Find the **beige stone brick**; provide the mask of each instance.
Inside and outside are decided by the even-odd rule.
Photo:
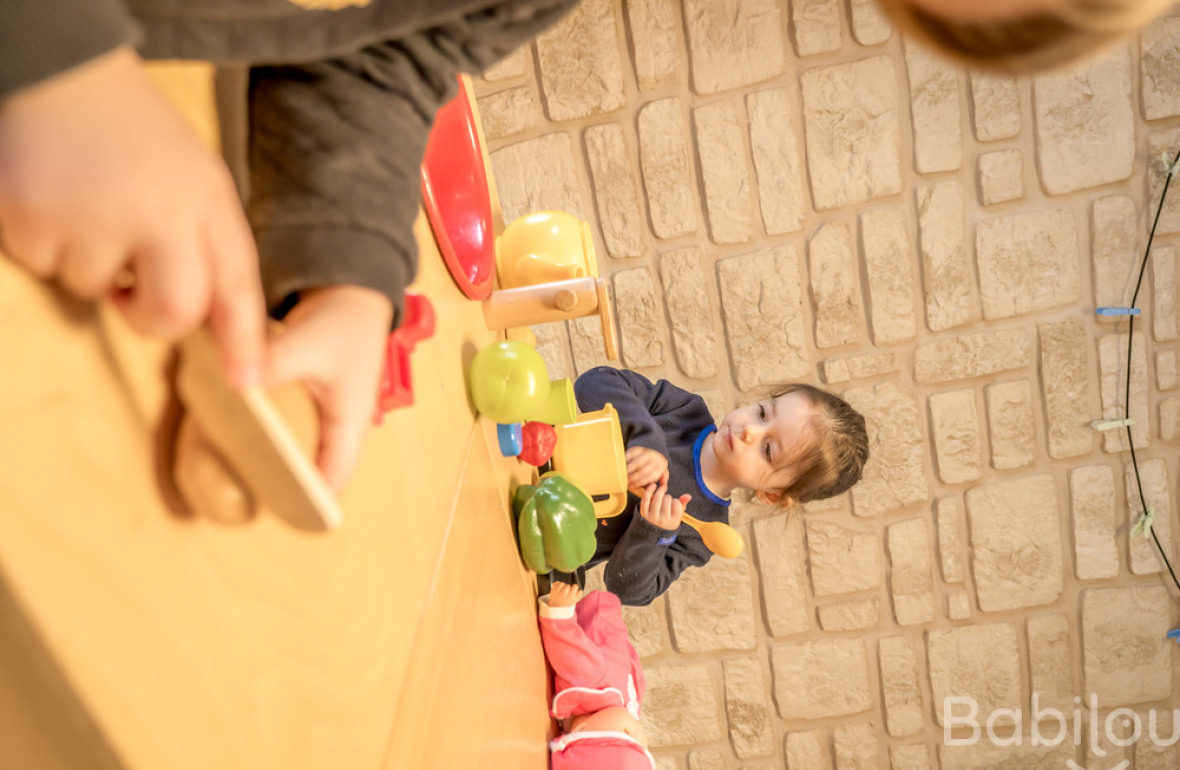
[[[898,356],[891,352],[881,352],[823,361],[825,381],[831,384],[841,383],[854,379],[863,379],[899,372]]]
[[[1159,434],[1161,439],[1167,441],[1174,441],[1180,438],[1180,396],[1172,396],[1159,401]]]
[[[1001,319],[1038,311],[1074,302],[1080,297],[1081,278],[1077,231],[1073,213],[1067,209],[1018,214],[981,222],[976,228],[976,256],[984,318],[988,320]]]
[[[796,0],[790,4],[792,32],[797,53],[802,57],[839,49],[841,42],[841,28],[839,3],[835,0]]]
[[[978,161],[978,174],[981,203],[988,205],[1020,199],[1024,196],[1023,170],[1023,154],[1018,150],[1003,150],[980,155]]]
[[[892,26],[887,17],[874,0],[850,0],[851,25],[853,37],[861,46],[874,46],[886,41],[892,36]]]
[[[1093,269],[1093,299],[1095,307],[1129,307],[1133,292],[1138,260],[1138,212],[1132,199],[1124,195],[1112,195],[1095,200],[1092,206],[1091,231],[1091,250]],[[1119,323],[1119,317],[1095,316],[1099,323]]]
[[[910,93],[915,170],[924,173],[957,170],[961,163],[962,149],[958,70],[944,58],[936,55],[923,46],[907,42],[904,47]]]
[[[674,0],[627,0],[624,4],[627,13],[633,39],[642,41],[642,45],[632,46],[632,53],[638,87],[643,92],[676,82],[682,67],[680,41],[680,31],[682,27],[680,4]]]
[[[1094,465],[1072,469],[1069,474],[1075,559],[1075,573],[1080,580],[1111,579],[1119,574],[1119,556],[1115,539],[1116,517],[1116,491],[1113,471],[1108,465]]]
[[[651,273],[646,267],[614,272],[615,307],[619,328],[620,353],[623,364],[630,368],[638,368],[661,365],[664,361],[666,330],[662,304],[659,300]]]
[[[750,174],[745,159],[743,136],[746,132],[733,101],[723,100],[693,109],[693,119],[710,235],[713,242],[724,244],[745,242],[751,240],[754,230]]]
[[[752,527],[754,544],[760,569],[760,578],[768,633],[775,637],[787,636],[811,630],[814,626],[807,583],[803,517],[798,515],[788,516],[780,515],[760,518],[754,521]]]
[[[644,607],[623,606],[622,610],[624,621],[627,627],[629,640],[642,659],[666,651],[665,638],[665,625],[666,609],[664,597],[658,597],[652,604]],[[598,590],[606,590],[604,586]]]
[[[724,738],[724,707],[712,665],[700,663],[685,665],[650,665],[645,667],[646,687],[641,719],[652,747],[712,742]]]
[[[810,355],[803,312],[802,279],[798,254],[792,246],[781,245],[718,262],[718,272],[726,332],[738,387],[742,390],[803,377],[810,369]]]
[[[1087,693],[1094,693],[1101,707],[1106,708],[1168,698],[1172,692],[1172,641],[1165,638],[1170,622],[1171,604],[1165,587],[1152,585],[1127,588],[1089,589],[1082,592],[1081,605],[1084,686]]]
[[[887,533],[887,545],[890,564],[890,585],[896,621],[901,626],[927,622],[934,618],[935,608],[933,577],[933,562],[930,543],[929,526],[925,518],[913,518],[889,526]]]
[[[1030,465],[1036,458],[1036,420],[1034,412],[1032,386],[1028,380],[1017,380],[990,385],[985,388],[992,464],[996,469],[1012,469]]]
[[[902,745],[890,747],[890,754],[891,770],[932,770],[933,766],[930,748],[924,745]]]
[[[818,606],[819,624],[824,631],[849,631],[877,627],[880,623],[880,602],[878,598],[874,597],[866,600],[845,602],[836,604]]]
[[[601,230],[607,253],[614,258],[637,257],[646,253],[646,223],[635,171],[635,164],[621,125],[614,123],[588,127],[583,135],[598,213],[597,222]]]
[[[1004,744],[992,745],[985,735],[983,739],[972,745],[939,745],[938,751],[941,770],[1005,770],[1009,768],[1069,768],[1067,763],[1075,759],[1076,748],[1071,740],[1064,740],[1057,746],[1032,745],[1030,741],[1015,745]],[[996,735],[1001,734],[999,725],[1010,724],[1010,719],[1002,719],[997,722]]]
[[[601,324],[596,315],[572,320],[566,323],[566,329],[569,337],[576,373],[581,374],[595,367],[609,364],[618,365],[619,362],[609,362],[606,357]]]
[[[532,72],[532,55],[531,46],[526,44],[491,67],[484,72],[481,79],[487,82],[497,82],[523,76],[527,72]]]
[[[672,585],[667,592],[673,642],[678,652],[685,653],[751,649],[755,646],[755,622],[748,556],[744,555],[734,559],[718,559],[706,569],[688,569]]]
[[[571,364],[567,343],[568,339],[561,324],[545,323],[531,327],[536,341],[534,347],[541,355],[551,379],[571,378],[575,376]]]
[[[961,504],[957,498],[940,498],[935,505],[936,521],[938,536],[938,545],[942,576],[947,583],[962,583],[964,579],[962,552],[963,512]]]
[[[694,233],[698,226],[696,213],[697,207],[688,137],[679,99],[672,97],[649,103],[640,109],[637,120],[641,167],[653,232],[661,239]]]
[[[690,378],[711,378],[720,371],[720,355],[718,350],[715,320],[717,316],[711,303],[703,266],[703,257],[699,248],[690,247],[664,253],[660,258],[660,272],[666,307],[675,309],[670,314],[671,333],[675,355],[681,370]]]
[[[1150,192],[1150,202],[1147,209],[1153,219],[1159,206],[1164,183],[1167,178],[1168,164],[1177,157],[1176,139],[1174,129],[1161,129],[1148,131],[1148,151],[1146,157],[1148,188]],[[1156,231],[1157,235],[1180,231],[1180,197],[1169,194],[1161,211]]]
[[[1030,364],[1032,358],[1030,341],[1024,330],[1010,329],[966,334],[919,346],[914,352],[914,377],[919,383],[934,384],[982,376],[1022,368]]]
[[[689,770],[726,770],[725,756],[720,750],[714,749],[699,749],[688,752],[688,764]]]
[[[916,261],[915,247],[905,223],[905,217],[899,209],[878,209],[862,213],[860,217],[861,241],[868,285],[870,330],[875,345],[886,345],[912,340],[916,332],[915,290],[916,280],[913,267]]]
[[[970,598],[965,590],[961,589],[955,589],[946,593],[947,611],[947,616],[952,620],[964,620],[969,618],[971,614]]]
[[[813,588],[817,596],[847,593],[881,586],[883,581],[882,561],[879,540],[873,533],[851,529],[815,516],[807,516],[805,521],[810,568]]]
[[[925,298],[926,322],[931,331],[941,331],[978,320],[980,316],[979,299],[965,237],[963,190],[961,184],[955,181],[919,188],[917,194],[919,241]]]
[[[478,100],[480,118],[486,139],[493,140],[517,134],[537,126],[541,119],[539,106],[535,93],[531,87],[517,87],[485,96]]]
[[[890,736],[897,737],[911,736],[921,731],[926,725],[926,711],[918,675],[917,658],[913,643],[909,637],[897,635],[882,638],[879,643],[879,656],[881,683],[885,716],[885,723]]]
[[[1045,473],[1010,480],[984,484],[968,490],[965,495],[973,557],[972,565],[979,606],[982,611],[999,611],[1047,604],[1057,600],[1063,589],[1063,557],[1059,522],[1064,514],[1059,505],[1055,481],[1052,475]]]
[[[895,381],[886,381],[874,386],[866,386],[850,389],[843,394],[844,398],[865,417],[870,446],[870,454],[861,479],[852,489],[853,511],[858,516],[870,516],[892,512],[926,499],[928,495],[928,482],[925,470],[926,465],[925,440],[920,423],[920,412],[916,395]]]
[[[1127,400],[1127,367],[1128,337],[1125,333],[1098,337],[1098,345],[1100,376],[1100,390],[1102,406],[1101,419],[1124,419]],[[1144,339],[1142,335],[1135,335],[1130,351],[1130,417],[1136,421],[1131,427],[1131,440],[1136,448],[1143,448],[1151,443],[1150,411],[1148,406],[1149,386]],[[1103,450],[1110,453],[1124,452],[1128,446],[1125,427],[1101,431]]]
[[[1143,495],[1141,499],[1133,465],[1127,462],[1124,473],[1127,516],[1127,532],[1131,531],[1139,520],[1144,509],[1143,497],[1147,506],[1154,508],[1154,534],[1168,559],[1174,563],[1175,557],[1170,534],[1171,525],[1170,500],[1168,485],[1167,461],[1161,458],[1138,460],[1138,480],[1142,483]],[[1156,552],[1153,537],[1132,534],[1129,538],[1130,548],[1130,570],[1135,575],[1153,574],[1162,571],[1164,567]]]
[[[1176,387],[1180,382],[1178,378],[1177,355],[1175,349],[1156,350],[1156,365],[1157,385],[1160,390],[1169,390]]]
[[[1166,18],[1155,21],[1142,29],[1140,35],[1143,112],[1148,120],[1180,115],[1180,58],[1176,55],[1180,47],[1180,18]]]
[[[772,0],[685,0],[684,7],[693,90],[704,95],[765,81],[782,73],[785,67],[784,25],[780,5]]]
[[[1058,195],[1125,179],[1131,175],[1135,153],[1135,133],[1130,86],[1130,57],[1127,45],[1121,45],[1087,64],[1035,77],[1033,82],[1036,141],[1042,184],[1047,194]]]
[[[803,169],[799,145],[799,131],[788,92],[780,88],[751,93],[746,98],[751,148],[757,184],[761,215],[766,232],[771,235],[798,231],[808,208],[802,185]]]
[[[810,69],[801,76],[806,131],[805,136],[813,201],[816,209],[825,210],[900,192],[901,186],[897,79],[892,59],[882,56],[851,63]]]
[[[819,729],[803,732],[790,732],[785,739],[785,750],[787,765],[791,770],[832,770],[832,759],[828,743],[828,737],[825,730]]]
[[[861,312],[857,262],[853,250],[851,234],[847,225],[841,221],[822,225],[812,236],[808,244],[810,287],[814,305],[816,347],[822,349],[856,342],[859,338]]]
[[[1078,691],[1075,685],[1073,676],[1074,658],[1073,653],[1074,647],[1067,617],[1060,613],[1033,616],[1028,619],[1027,634],[1032,692],[1038,694],[1038,708],[1055,708],[1065,714],[1070,714],[1074,707],[1073,698]]]
[[[562,20],[536,38],[537,54],[541,84],[549,117],[554,121],[572,120],[615,111],[625,106],[622,61],[614,15],[615,3],[610,0],[585,0],[568,13]]]
[[[775,702],[783,719],[818,719],[862,713],[872,707],[873,701],[870,691],[867,653],[863,641],[856,639],[821,638],[800,643],[778,643],[771,646]]]
[[[982,449],[975,403],[975,390],[963,389],[929,396],[929,405],[931,420],[931,429],[939,477],[944,483],[955,484],[979,479],[982,475]]]
[[[1153,295],[1152,320],[1153,335],[1156,342],[1174,341],[1177,337],[1177,315],[1176,288],[1177,252],[1173,246],[1158,246],[1153,249],[1150,259]]]
[[[1041,382],[1046,412],[1048,452],[1053,459],[1065,459],[1087,453],[1093,448],[1094,432],[1089,426],[1094,408],[1091,401],[1087,372],[1089,367],[1088,336],[1080,319],[1070,319],[1059,322],[1039,324]]]
[[[872,725],[863,723],[855,724],[842,723],[836,726],[833,732],[834,750],[837,770],[879,770],[877,738]]]
[[[987,715],[999,708],[1018,709],[1022,703],[1021,666],[1015,629],[1011,623],[997,623],[933,629],[927,633],[927,659],[936,724],[943,726],[949,697],[966,697],[974,699],[980,715]],[[951,709],[951,716],[963,717],[964,706],[960,705]]]
[[[577,175],[574,148],[569,136],[564,133],[553,133],[504,147],[489,154],[505,223],[527,214],[542,210],[562,210],[587,221],[588,207]]]
[[[662,756],[654,753],[653,758],[655,761],[655,770],[681,770],[681,766],[678,762],[675,756]]]
[[[753,657],[727,660],[723,665],[726,685],[726,708],[730,730],[730,741],[736,755],[741,759],[769,756],[774,752],[773,729],[773,717],[767,697],[761,660]]]
[[[1020,97],[1018,82],[1014,77],[974,71],[970,73],[971,94],[975,133],[981,143],[1014,137],[1019,133],[1021,126]]]

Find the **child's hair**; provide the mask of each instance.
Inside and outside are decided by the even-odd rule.
[[[1011,19],[968,22],[945,18],[922,8],[907,0],[880,0],[880,5],[900,30],[941,53],[969,66],[1014,74],[1021,74],[1063,66],[1105,49],[1124,39],[1171,7],[1175,0],[1063,0],[1058,8]]]
[[[780,491],[784,506],[832,497],[849,489],[860,479],[869,453],[867,432],[864,417],[839,396],[808,384],[792,383],[775,387],[769,395],[774,398],[797,392],[809,401],[814,410],[809,425],[812,440],[792,455],[792,467],[797,473],[789,486]]]

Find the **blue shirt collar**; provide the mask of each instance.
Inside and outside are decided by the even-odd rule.
[[[716,504],[726,507],[730,506],[730,500],[719,497],[708,489],[703,479],[700,457],[704,441],[718,428],[712,424],[701,432],[694,443],[692,455],[695,478],[698,487],[709,500]]]

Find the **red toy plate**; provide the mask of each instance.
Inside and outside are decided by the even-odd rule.
[[[479,135],[464,83],[461,78],[458,97],[438,111],[421,167],[424,206],[442,256],[453,278],[466,296],[478,300],[486,298],[492,291],[495,273],[495,248],[488,180]]]

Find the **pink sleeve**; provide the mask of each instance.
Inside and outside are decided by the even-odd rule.
[[[585,633],[574,618],[560,619],[541,617],[539,621],[543,643],[547,657],[557,676],[573,686],[598,687],[608,685],[606,659],[602,651]]]

